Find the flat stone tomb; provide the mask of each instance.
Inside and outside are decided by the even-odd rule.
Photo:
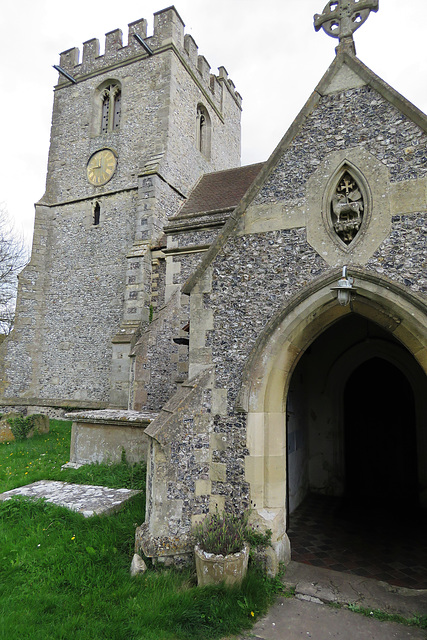
[[[47,481],[43,480],[5,492],[0,494],[0,501],[7,500],[15,496],[23,496],[36,499],[44,498],[48,502],[61,506],[80,513],[86,517],[97,515],[108,515],[120,509],[125,502],[140,492],[136,490],[122,489],[113,489],[102,486],[75,484],[57,481]]]

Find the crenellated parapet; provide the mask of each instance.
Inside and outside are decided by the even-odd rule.
[[[171,6],[154,14],[154,28],[152,36],[147,37],[147,20],[141,19],[129,24],[127,44],[123,45],[123,35],[121,29],[116,29],[107,33],[105,37],[105,46],[104,53],[100,55],[100,43],[96,37],[83,43],[83,50],[81,60],[79,48],[75,47],[60,53],[60,67],[74,78],[78,82],[92,76],[125,64],[129,64],[137,60],[158,55],[169,49],[173,49],[204,89],[209,92],[214,102],[220,106],[224,87],[228,90],[239,106],[241,106],[242,98],[235,88],[234,83],[230,80],[224,67],[220,67],[218,75],[212,74],[210,66],[205,57],[199,54],[197,44],[191,36],[184,33],[184,24],[175,7]],[[58,89],[71,82],[60,74],[58,82]],[[135,36],[139,36],[148,46],[148,52]]]

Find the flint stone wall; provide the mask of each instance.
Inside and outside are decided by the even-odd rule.
[[[163,163],[165,178],[180,191],[187,195],[201,174],[234,167],[240,165],[240,123],[241,111],[227,89],[223,89],[223,103],[221,107],[221,115],[215,110],[211,106],[180,62],[173,57],[171,61],[171,92],[169,118],[168,155],[165,163]],[[201,104],[207,109],[211,122],[211,151],[208,158],[200,153],[195,154],[197,130],[196,124],[197,104]]]
[[[228,509],[242,511],[250,505],[249,487],[244,480],[245,458],[249,453],[246,447],[246,416],[236,409],[236,399],[241,387],[242,371],[258,337],[276,312],[285,307],[290,299],[332,269],[307,241],[306,228],[299,227],[244,235],[232,235],[200,279],[191,293],[191,331],[197,341],[197,348],[190,347],[190,373],[214,364],[214,382],[205,386],[217,399],[221,394],[223,402],[220,408],[214,403],[211,410],[208,478],[199,478],[205,484],[197,484],[197,474],[188,472],[186,483],[176,486],[177,450],[183,459],[192,460],[196,439],[188,440],[185,420],[175,413],[173,429],[162,447],[167,471],[164,480],[170,488],[168,508],[174,511],[175,528],[185,535],[188,531],[190,519],[196,520],[213,500]],[[328,153],[361,145],[389,168],[392,181],[415,180],[427,174],[427,138],[424,132],[371,89],[363,87],[322,98],[265,182],[255,200],[256,205],[305,199],[307,181]],[[410,288],[419,295],[426,296],[425,212],[408,215],[393,216],[390,234],[366,264],[357,265],[382,274]],[[348,265],[353,264],[351,247],[348,253]],[[193,407],[189,403],[185,408],[190,418]],[[210,314],[213,322],[205,322]],[[319,225],[323,223],[319,210]]]
[[[170,237],[177,243],[179,248],[188,248],[209,245],[213,243],[219,232],[219,228],[196,230],[191,229],[185,233],[180,233]]]
[[[418,214],[393,216],[392,221],[392,230],[389,236],[367,264],[367,268],[387,277],[409,288],[415,292],[427,295],[427,212]]]
[[[91,226],[92,207],[86,203],[66,205],[49,210],[50,221],[42,269],[29,265],[22,276],[26,281],[26,272],[37,274],[33,288],[27,284],[25,293],[21,296],[17,322],[18,331],[2,346],[6,348],[5,367],[8,385],[4,394],[5,398],[22,394],[41,399],[66,402],[68,398],[73,401],[108,403],[111,359],[111,341],[120,324],[123,308],[123,295],[126,273],[126,254],[133,237],[136,192],[126,191],[103,199],[102,218],[99,226]]]
[[[359,88],[323,97],[318,105],[308,117],[302,129],[285,153],[254,201],[255,204],[285,201],[306,196],[304,186],[310,176],[329,152],[363,145],[369,152],[389,168],[392,182],[424,177],[427,173],[427,134],[374,90],[366,85]]]
[[[183,301],[178,291],[172,298],[169,303],[157,311],[153,320],[142,334],[133,351],[133,372],[134,378],[131,408],[138,411],[145,410],[159,411],[165,403],[176,391],[179,383],[187,379],[188,369],[188,345],[174,342],[174,338],[188,338],[188,333],[181,330],[188,321],[188,300],[185,295]]]

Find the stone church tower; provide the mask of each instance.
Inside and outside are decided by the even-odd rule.
[[[46,192],[36,206],[35,232],[31,261],[20,277],[16,328],[3,348],[1,394],[4,403],[18,406],[100,408],[108,406],[127,408],[129,391],[129,353],[140,331],[156,307],[155,293],[151,291],[156,275],[152,269],[152,251],[161,244],[164,224],[178,209],[202,174],[240,165],[240,127],[241,99],[223,66],[215,77],[191,36],[184,34],[184,24],[174,7],[155,13],[154,34],[147,38],[147,22],[143,19],[129,25],[128,44],[123,46],[120,29],[107,33],[103,55],[96,39],[84,42],[82,60],[76,47],[61,54],[59,68],[61,74],[55,90]]]

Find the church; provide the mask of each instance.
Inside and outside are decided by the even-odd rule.
[[[240,123],[242,99],[224,67],[215,76],[174,6],[154,14],[154,33],[148,37],[146,19],[131,23],[126,44],[119,29],[107,33],[103,55],[97,39],[85,41],[81,57],[77,47],[61,53],[54,99],[46,192],[37,204],[31,261],[20,275],[15,329],[0,347],[0,399],[3,409],[71,415],[73,422],[71,462],[75,464],[105,459],[147,459],[147,520],[136,530],[136,548],[160,562],[180,564],[191,551],[191,527],[215,508],[250,512],[254,525],[271,530],[275,560],[288,562],[292,551],[288,532],[291,516],[309,494],[347,498],[357,504],[382,503],[393,513],[402,504],[427,507],[427,117],[356,58],[353,34],[378,6],[378,0],[331,0],[314,20],[315,28],[337,39],[336,57],[267,162],[240,167]]]

